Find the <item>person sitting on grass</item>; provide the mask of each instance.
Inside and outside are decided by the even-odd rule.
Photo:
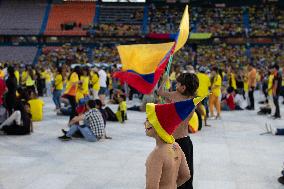
[[[58,138],[63,141],[66,141],[71,140],[73,135],[78,131],[82,132],[81,133],[87,141],[91,142],[95,142],[99,140],[103,137],[104,137],[105,131],[105,126],[103,117],[99,110],[96,109],[96,104],[95,100],[89,100],[86,105],[86,107],[87,111],[83,114],[74,117],[69,123],[70,128],[69,131],[61,130],[64,134],[63,136],[59,137]]]
[[[235,110],[235,105],[236,107],[234,100],[234,95],[235,93],[233,88],[232,87],[228,87],[226,96],[224,100],[222,100],[221,105],[221,110],[224,111],[231,111]]]
[[[30,100],[28,102],[30,105],[30,109],[32,117],[32,121],[42,121],[43,117],[43,108],[44,104],[43,100],[42,100],[38,98],[36,93],[34,91],[30,91]]]
[[[107,116],[106,111],[102,108],[102,104],[101,100],[97,99],[95,101],[96,105],[96,109],[98,109],[101,113],[104,120],[104,124],[106,128],[106,124]],[[106,139],[112,139],[112,137],[106,135],[106,129],[105,132],[105,136],[104,134],[105,138]]]
[[[119,104],[117,112],[115,113],[108,107],[105,108],[105,110],[107,114],[107,120],[110,121],[117,121],[121,123],[124,123],[127,118],[127,111],[126,96],[124,95],[120,95],[118,99],[119,100]]]
[[[140,105],[141,106],[136,106],[136,105],[129,108],[127,110],[133,111],[137,111],[144,112],[146,111],[146,104],[149,103],[155,103],[159,100],[155,100],[158,98],[156,97],[155,96],[153,92],[152,94],[146,95],[147,94],[143,95],[142,101]]]

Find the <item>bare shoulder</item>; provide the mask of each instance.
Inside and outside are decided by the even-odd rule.
[[[149,159],[156,159],[157,158],[162,159],[163,158],[164,148],[162,147],[158,148],[155,148],[151,153],[149,156]]]
[[[177,91],[171,91],[173,92],[169,92],[169,96],[170,100],[169,98],[170,101],[174,101],[174,102],[178,100],[179,94]]]

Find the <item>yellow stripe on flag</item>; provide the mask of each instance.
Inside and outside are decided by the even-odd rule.
[[[182,19],[180,23],[179,31],[179,35],[178,37],[176,46],[175,51],[176,52],[185,45],[186,41],[187,41],[189,34],[189,20],[188,5],[187,5],[184,11],[184,13]]]
[[[122,71],[131,70],[132,70],[140,74],[147,74],[154,73],[157,67],[161,61],[174,44],[174,42],[169,42],[171,43],[151,44],[143,44],[127,45],[123,45],[117,46],[117,47],[120,57],[122,65]]]

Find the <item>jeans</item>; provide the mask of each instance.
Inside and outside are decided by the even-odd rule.
[[[63,90],[54,90],[53,93],[53,101],[56,107],[57,108],[61,108],[61,104],[60,99],[62,91]]]
[[[279,100],[279,95],[275,95],[274,97],[273,95],[273,100],[275,107],[275,112],[274,116],[276,117],[280,117],[279,101],[278,98]]]
[[[90,142],[95,142],[97,141],[97,137],[96,137],[88,126],[82,126],[76,125],[72,125],[70,129],[67,133],[66,136],[71,137],[79,130],[86,140]]]
[[[202,102],[201,102],[204,106],[206,110],[206,117],[208,117],[209,113],[208,101],[208,97],[207,97],[205,98],[204,98]]]
[[[46,82],[46,94],[47,96],[51,96],[51,82]]]
[[[254,91],[255,87],[251,87],[249,91],[249,95],[248,93],[249,97],[250,105],[248,106],[252,109],[254,109]]]
[[[76,112],[77,103],[76,102],[75,96],[67,95],[66,96],[66,97],[68,100],[70,104],[72,109],[70,110],[72,110],[70,116],[70,120],[71,120],[75,117],[77,113]]]
[[[284,135],[284,129],[277,129],[276,135]]]

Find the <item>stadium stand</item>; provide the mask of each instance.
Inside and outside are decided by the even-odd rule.
[[[284,9],[281,9],[281,7],[277,7],[272,5],[270,6],[262,6],[258,7],[254,6],[249,8],[249,15],[251,26],[250,31],[250,35],[253,36],[283,36],[284,32]]]
[[[39,33],[47,4],[45,0],[38,0],[36,4],[35,1],[28,0],[26,1],[12,0],[8,0],[10,1],[1,1],[0,10],[0,34],[19,35],[19,34],[24,35],[34,35]]]
[[[197,32],[209,32],[213,34],[213,36],[240,36],[244,34],[243,19],[243,11],[241,7],[227,8],[203,8],[199,7],[197,8],[193,8],[193,16],[192,20],[197,22]]]
[[[87,54],[88,50],[86,47],[80,46],[72,46],[69,44],[64,44],[63,46],[53,47],[55,46],[45,47],[42,49],[42,53],[39,57],[39,63],[42,64],[46,64],[50,65],[53,64],[57,65],[66,63],[67,64],[85,64],[89,62]]]
[[[8,46],[2,47],[0,47],[0,62],[4,63],[7,62],[13,62],[27,64],[32,64],[37,52],[37,48],[35,47],[22,47]]]
[[[238,65],[247,63],[246,49],[244,45],[232,45],[222,44],[220,45],[209,46],[207,45],[202,45],[198,46],[197,51],[197,61],[199,65],[208,66],[213,65],[234,64],[238,64]]]
[[[140,35],[141,33],[141,29],[143,22],[143,13],[144,7],[142,6],[126,6],[118,5],[120,6],[108,5],[100,5],[99,25],[96,29],[96,34],[99,36],[125,36],[130,35],[128,36]]]
[[[149,28],[150,33],[175,33],[177,32],[177,28],[179,24],[182,14],[180,14],[183,10],[183,8],[179,7],[171,7],[171,9],[168,5],[166,6],[156,6],[152,4],[150,7],[149,17],[150,23],[150,30]]]
[[[53,4],[49,15],[47,26],[45,33],[45,35],[86,35],[90,25],[92,25],[95,14],[95,3],[89,2],[65,2],[67,3],[57,4]]]

